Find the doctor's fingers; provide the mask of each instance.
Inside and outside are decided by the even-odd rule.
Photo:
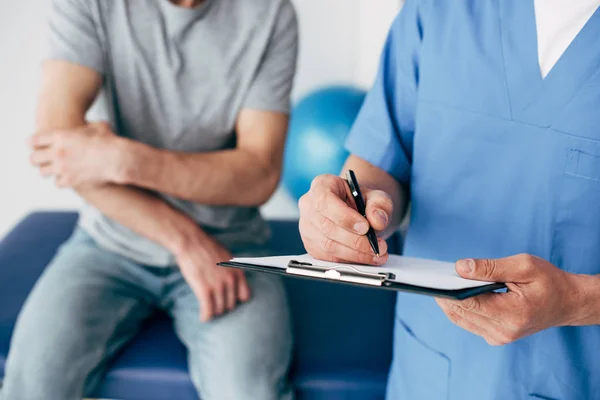
[[[322,237],[326,238],[350,248],[366,254],[373,255],[373,251],[365,235],[359,235],[348,231],[337,225],[326,217],[320,216],[319,218],[303,220],[300,221],[300,229],[312,236]],[[378,239],[378,243],[381,257],[387,253],[387,243],[382,239]],[[303,227],[304,223],[311,226]]]
[[[354,209],[349,206],[340,196],[339,194],[324,186],[317,186],[313,185],[314,187],[305,195],[299,200],[299,208],[302,217],[319,221],[323,217],[325,217],[337,225],[350,232],[364,235],[368,231],[369,225],[367,220]]]
[[[514,302],[515,293],[509,291],[505,293],[487,293],[461,300],[445,299],[440,299],[440,302],[443,302],[453,306],[459,307],[467,311],[477,314],[495,321],[500,325],[508,316],[515,315],[514,310],[519,308],[519,303]]]
[[[483,337],[489,344],[494,346],[501,345],[511,342],[515,339],[506,331],[501,323],[493,319],[471,311],[459,306],[456,301],[449,301],[445,299],[436,299],[436,301],[450,320],[453,323],[473,333]]]
[[[496,346],[503,344],[494,340],[486,329],[470,321],[462,316],[451,311],[443,311],[451,322],[459,327],[483,338],[488,344]]]
[[[366,190],[364,194],[366,203],[366,215],[372,227],[377,231],[381,231],[388,227],[393,211],[393,202],[390,195],[385,192],[380,190]]]
[[[385,263],[389,256],[386,254],[379,257],[375,256],[370,248],[368,253],[362,252],[335,241],[325,236],[317,229],[309,223],[301,222],[300,228],[305,247],[309,254],[318,259],[335,262],[344,262],[361,264],[380,265]]]

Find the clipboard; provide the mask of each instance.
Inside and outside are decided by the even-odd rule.
[[[450,271],[445,271],[454,286],[450,287],[435,287],[435,284],[414,284],[418,279],[408,279],[405,273],[417,271],[418,264],[412,269],[415,271],[402,270],[402,265],[412,265],[411,263],[421,263],[425,265],[432,265],[438,269],[454,268],[453,264],[421,259],[397,256],[393,256],[397,265],[387,268],[362,266],[346,264],[337,264],[315,260],[307,255],[297,256],[236,259],[226,262],[221,262],[216,265],[257,272],[275,274],[295,278],[308,279],[332,283],[344,284],[383,290],[407,292],[437,297],[462,300],[473,296],[507,288],[503,283],[495,283],[471,281],[458,277],[458,275],[452,276]],[[459,287],[462,280],[467,287]]]

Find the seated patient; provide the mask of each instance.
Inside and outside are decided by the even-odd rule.
[[[36,134],[30,139],[31,161],[43,176],[53,177],[58,186],[73,188],[86,202],[75,233],[59,251],[34,288],[21,313],[12,340],[1,398],[5,400],[78,399],[91,394],[100,382],[113,356],[137,334],[143,321],[160,309],[172,318],[176,334],[187,348],[190,376],[202,400],[291,399],[292,393],[285,380],[292,348],[288,312],[281,282],[271,276],[246,274],[214,265],[235,255],[263,255],[269,231],[257,208],[269,198],[279,182],[297,50],[296,15],[289,0],[151,1],[54,0],[50,22],[50,51],[43,65],[43,82],[38,106]],[[109,106],[110,122],[87,122],[84,115],[102,89]]]

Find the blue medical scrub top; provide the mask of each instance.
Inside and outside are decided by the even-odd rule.
[[[455,262],[462,258],[498,258],[523,253],[536,255],[571,273],[600,274],[600,10],[595,13],[544,80],[540,74],[533,0],[408,0],[392,27],[383,54],[379,75],[363,106],[347,142],[348,151],[380,167],[411,188],[412,212],[404,254]],[[501,347],[489,346],[483,339],[452,324],[431,297],[399,293],[397,301],[394,355],[388,383],[388,399],[600,399],[600,326],[552,328]]]

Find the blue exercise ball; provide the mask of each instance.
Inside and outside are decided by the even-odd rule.
[[[356,88],[343,86],[325,88],[314,92],[305,97],[293,108],[292,112],[285,153],[283,175],[283,185],[296,200],[309,190],[311,182],[316,176],[327,173],[339,174],[348,154],[344,147],[345,140],[360,109],[366,93],[362,90]]]

